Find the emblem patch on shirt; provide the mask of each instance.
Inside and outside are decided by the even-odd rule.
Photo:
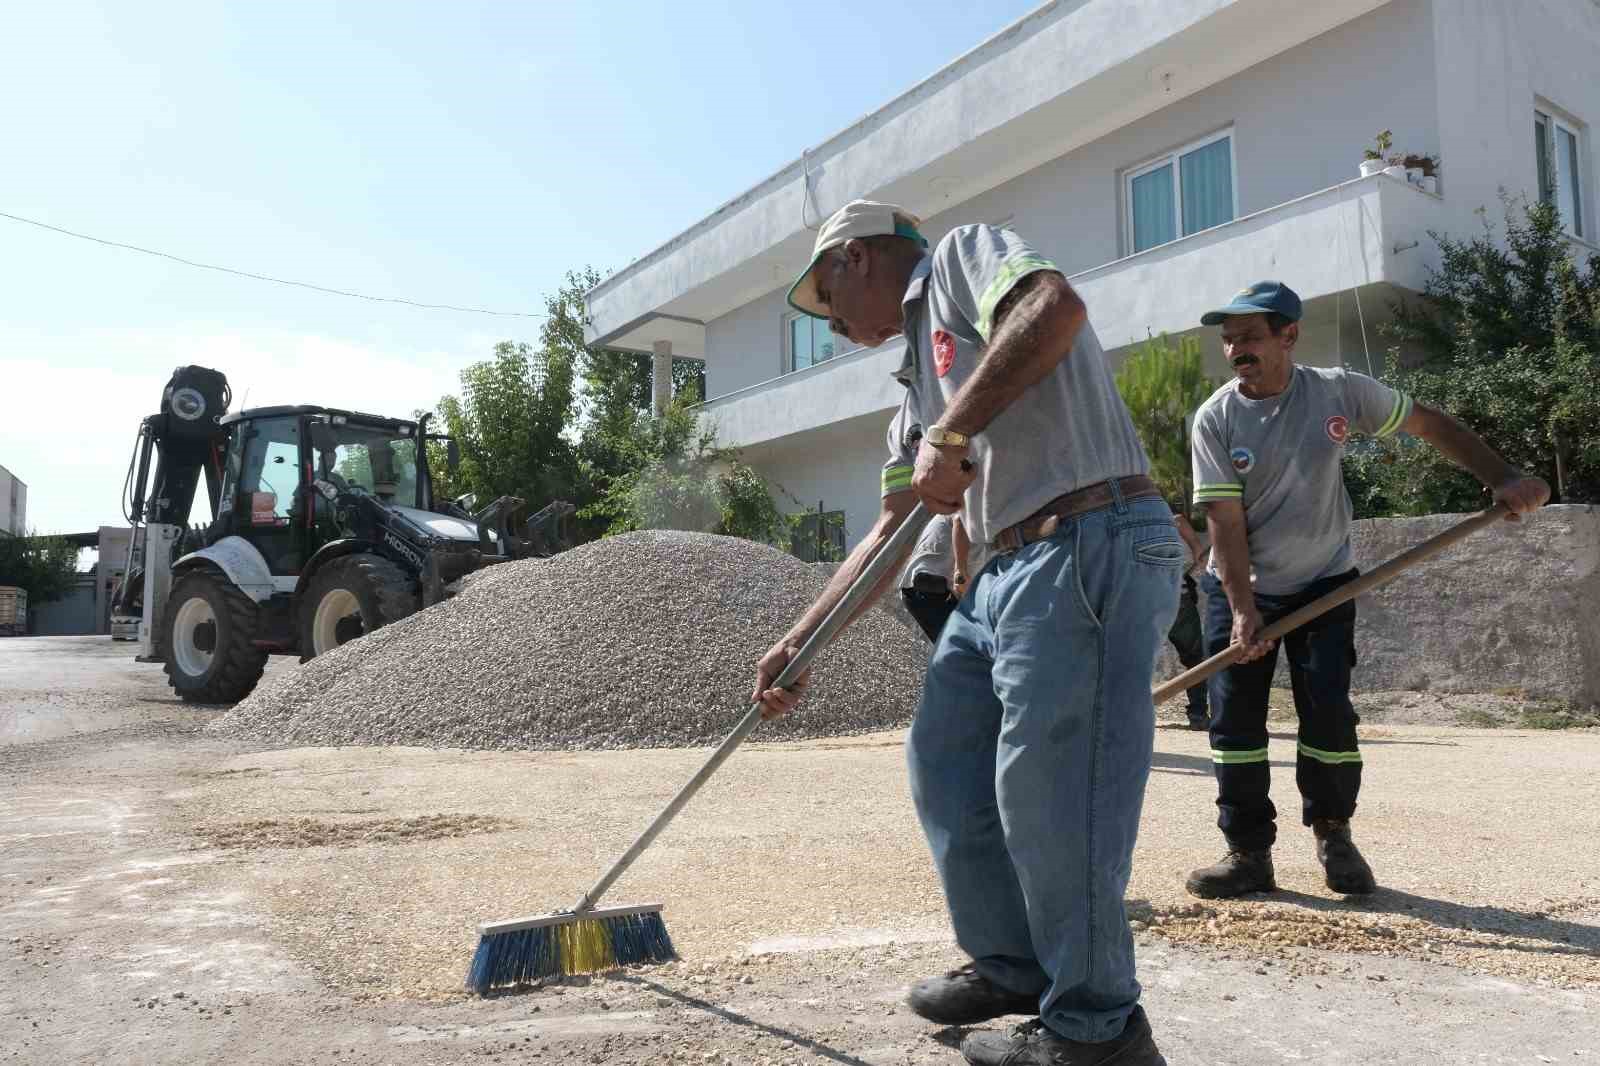
[[[1250,449],[1243,447],[1231,449],[1229,455],[1231,463],[1236,472],[1243,474],[1249,472],[1254,466],[1256,462],[1256,457]]]
[[[1342,445],[1346,443],[1348,436],[1348,419],[1342,415],[1329,416],[1325,423],[1325,428],[1327,435],[1331,441],[1338,445]]]
[[[938,330],[933,333],[933,350],[935,369],[938,377],[945,377],[953,365],[956,357],[956,342],[952,335],[942,330]]]

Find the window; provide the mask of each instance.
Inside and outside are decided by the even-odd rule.
[[[1124,193],[1127,215],[1127,245],[1133,254],[1230,221],[1236,216],[1236,207],[1232,137],[1231,130],[1186,146],[1126,172]]]
[[[788,371],[792,372],[806,369],[831,359],[838,353],[839,342],[843,340],[832,333],[826,321],[795,313],[787,318],[785,325]]]
[[[1556,206],[1561,215],[1565,232],[1576,237],[1586,237],[1583,214],[1581,135],[1579,129],[1561,118],[1547,112],[1536,110],[1534,123],[1537,173],[1540,199]]]

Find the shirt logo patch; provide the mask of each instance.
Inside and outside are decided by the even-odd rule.
[[[1325,423],[1325,430],[1330,440],[1337,445],[1344,445],[1348,438],[1348,419],[1340,414],[1328,418]]]
[[[1242,474],[1247,473],[1254,467],[1256,460],[1254,453],[1250,449],[1243,447],[1239,447],[1231,450],[1229,454],[1230,461],[1235,471]]]
[[[956,357],[956,343],[952,335],[945,331],[940,330],[933,332],[933,348],[935,369],[938,377],[945,377],[953,365]]]

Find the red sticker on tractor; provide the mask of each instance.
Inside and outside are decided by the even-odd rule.
[[[1331,441],[1338,445],[1342,445],[1346,443],[1348,436],[1348,419],[1341,415],[1330,416],[1326,421],[1325,428],[1327,435]]]
[[[933,333],[933,344],[934,362],[937,375],[942,378],[947,374],[953,365],[956,357],[956,343],[952,335],[945,331],[939,330]]]

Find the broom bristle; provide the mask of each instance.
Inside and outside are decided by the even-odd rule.
[[[647,908],[613,908],[624,913],[594,913],[583,915],[555,915],[483,926],[466,982],[468,989],[480,996],[494,989],[535,982],[551,977],[590,973],[625,965],[667,961],[677,958],[659,906]]]

